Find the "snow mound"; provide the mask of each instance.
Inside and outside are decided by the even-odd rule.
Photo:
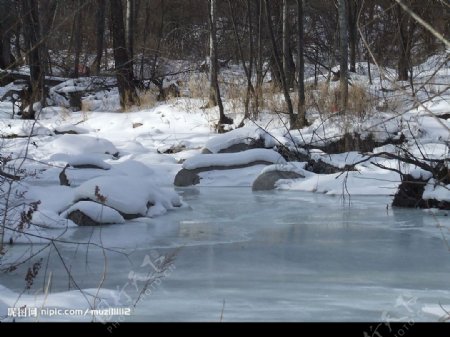
[[[10,137],[18,137],[41,136],[47,136],[52,134],[52,131],[46,127],[40,124],[40,122],[31,120],[15,120],[8,119],[0,121],[0,136],[5,138]]]
[[[39,210],[33,213],[31,223],[39,227],[48,228],[56,228],[73,227],[77,226],[71,221],[63,218],[55,212],[48,210]]]
[[[425,200],[430,200],[434,199],[434,200],[450,202],[450,185],[443,186],[443,185],[436,184],[436,182],[434,179],[430,179],[425,187],[425,189],[422,198]]]
[[[68,164],[73,167],[79,167],[98,168],[102,169],[107,170],[111,169],[111,165],[103,161],[101,157],[97,154],[86,154],[74,155],[60,154],[56,154],[50,157],[50,161],[60,162],[64,162]]]
[[[288,172],[293,172],[301,174],[305,173],[304,172],[304,168],[306,163],[294,162],[288,162],[290,163],[282,164],[275,164],[267,166],[261,171],[261,175],[262,174],[275,171]]]
[[[61,153],[70,155],[99,154],[108,154],[113,155],[119,152],[115,146],[109,141],[105,139],[92,137],[84,135],[76,135],[66,134],[59,137],[49,144],[50,148],[49,150],[54,153]]]
[[[88,201],[80,201],[71,206],[71,207],[61,214],[61,216],[67,218],[72,212],[79,211],[81,212],[96,222],[104,224],[113,224],[124,223],[125,221],[120,213],[114,209],[99,203]]]
[[[99,200],[99,195],[105,197],[104,204],[126,215],[153,216],[164,214],[166,211],[182,205],[181,199],[173,189],[165,189],[158,187],[151,181],[142,177],[134,178],[127,176],[105,176],[92,179],[85,182],[75,189],[74,202],[87,199],[94,201]]]
[[[413,148],[411,152],[415,156],[419,158],[425,157],[431,159],[446,159],[449,155],[449,149],[447,145],[446,144],[438,143],[430,143],[421,145],[419,149],[417,146]]]
[[[245,144],[249,145],[254,142],[260,139],[264,141],[264,145],[267,149],[276,145],[276,141],[272,136],[262,129],[257,127],[242,127],[244,128],[239,128],[212,138],[205,144],[205,148],[209,150],[212,153],[217,153],[234,145],[239,144]]]
[[[183,168],[191,170],[196,169],[216,166],[231,167],[231,166],[246,165],[255,162],[264,162],[284,164],[286,163],[285,159],[278,153],[272,150],[266,149],[252,149],[246,151],[235,153],[211,154],[202,154],[187,159],[183,164]]]
[[[63,133],[82,134],[88,134],[89,132],[89,130],[85,128],[79,127],[75,125],[71,124],[65,124],[67,125],[62,125],[55,127],[55,132],[58,133]]]

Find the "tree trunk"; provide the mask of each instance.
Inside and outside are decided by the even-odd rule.
[[[292,88],[293,80],[291,69],[290,54],[290,42],[289,21],[288,0],[283,0],[282,7],[282,38],[283,60],[283,70],[286,80],[288,88]]]
[[[125,109],[135,104],[139,104],[139,98],[138,98],[133,80],[133,71],[129,56],[127,51],[125,33],[124,24],[123,9],[121,0],[111,0],[111,4],[110,8],[113,39],[113,44],[115,67],[120,97],[120,103],[122,108]]]
[[[349,54],[350,72],[356,72],[356,57],[358,41],[357,25],[357,21],[358,11],[360,6],[356,0],[348,0],[348,28],[349,50]]]
[[[97,75],[100,73],[101,63],[102,58],[103,54],[104,43],[105,25],[105,20],[106,0],[96,0],[96,11],[95,15],[96,23],[95,27],[96,31],[96,56],[91,66],[93,73]]]
[[[228,0],[229,9],[235,38],[238,48],[239,59],[241,60],[244,71],[247,81],[247,86],[245,102],[244,107],[244,119],[248,118],[250,117],[249,108],[250,101],[250,97],[254,92],[252,81],[253,55],[253,34],[251,16],[251,1],[247,0],[247,17],[249,25],[249,66],[247,66],[242,46],[241,40],[239,36],[235,18],[235,14],[233,8],[231,0]]]
[[[209,9],[209,21],[210,25],[209,44],[209,56],[210,60],[209,67],[209,76],[210,88],[209,101],[208,106],[212,107],[217,105],[216,88],[218,80],[217,59],[216,42],[216,0],[208,0],[210,8]]]
[[[272,46],[272,51],[275,62],[279,72],[284,96],[287,107],[290,120],[290,129],[294,128],[296,123],[296,117],[293,112],[293,108],[291,99],[289,93],[289,89],[287,84],[286,77],[284,73],[281,59],[278,50],[273,29],[272,22],[269,0],[265,0],[266,20]]]
[[[74,23],[74,50],[75,54],[74,61],[74,71],[73,73],[75,78],[79,78],[80,62],[80,58],[82,46],[82,17],[81,0],[77,0],[77,7],[75,12]]]
[[[297,15],[298,23],[297,42],[298,46],[297,51],[298,85],[298,104],[297,111],[298,109],[297,124],[297,128],[302,128],[307,125],[305,106],[305,99],[304,76],[304,23],[303,4],[303,0],[297,0]]]
[[[145,11],[144,30],[143,28],[142,41],[141,57],[140,68],[140,80],[144,79],[145,75],[144,70],[145,70],[146,58],[146,49],[148,34],[148,29],[150,22],[150,14],[151,16],[150,9],[151,11],[150,3],[148,0],[146,3]],[[162,0],[162,6],[164,6],[164,2]]]
[[[347,26],[346,4],[346,0],[339,0],[339,6],[338,10],[339,16],[339,22],[340,44],[340,108],[340,112],[345,113],[347,109],[348,99],[348,51]]]
[[[409,77],[408,78],[409,60],[409,54],[408,31],[408,14],[403,11],[399,4],[396,4],[396,13],[398,26],[399,42],[399,49],[400,53],[397,65],[398,71],[398,81],[407,81]]]
[[[11,39],[13,31],[13,27],[17,25],[17,20],[14,16],[14,1],[2,1],[0,4],[0,10],[2,13],[2,17],[0,20],[0,68],[7,69],[15,66],[15,59],[11,51]]]
[[[134,49],[134,29],[135,23],[134,25],[135,13],[135,1],[133,0],[126,0],[126,38],[127,50],[130,61],[133,67]]]
[[[45,76],[41,60],[42,53],[40,51],[41,46],[38,42],[40,41],[40,29],[37,0],[21,0],[22,18],[23,18],[25,38],[27,47],[28,57],[28,61],[30,69],[30,78],[31,90],[30,105],[28,110],[23,111],[22,118],[25,119],[35,119],[35,113],[33,109],[33,103],[44,100],[45,98],[44,76]]]
[[[158,59],[160,55],[160,51],[163,40],[164,29],[165,21],[166,10],[165,1],[161,0],[160,5],[161,8],[160,23],[158,30],[157,41],[157,45],[156,50],[154,54],[151,72],[151,78],[155,78],[157,77],[157,73]]]
[[[259,108],[262,104],[262,100],[263,98],[262,94],[263,74],[263,50],[262,33],[263,7],[262,0],[256,0],[257,8],[257,48],[256,71],[256,77],[255,100],[255,112],[257,113],[259,112]]]
[[[46,73],[51,75],[52,69],[51,60],[47,45],[51,35],[57,9],[58,1],[54,0],[40,0],[39,3],[40,16],[42,20],[41,23],[41,48],[43,52],[42,59],[42,63]]]
[[[232,124],[233,120],[225,116],[224,109],[221,97],[220,92],[218,81],[218,71],[217,48],[216,21],[216,0],[208,0],[209,4],[209,12],[210,40],[210,94],[208,107],[212,107],[218,105],[219,107],[219,124]]]

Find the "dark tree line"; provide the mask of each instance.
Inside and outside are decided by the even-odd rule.
[[[115,70],[123,108],[139,103],[134,80],[161,78],[165,74],[157,68],[161,58],[189,60],[200,63],[208,58],[211,85],[209,106],[221,105],[219,60],[231,60],[242,65],[245,72],[247,87],[245,94],[245,114],[248,118],[254,110],[258,110],[263,100],[261,86],[264,77],[269,71],[275,84],[283,93],[292,127],[304,126],[306,122],[304,115],[304,62],[314,63],[316,76],[321,72],[330,72],[333,65],[340,64],[341,84],[345,86],[348,71],[355,72],[357,63],[370,61],[370,55],[374,55],[380,65],[398,69],[398,80],[405,81],[410,79],[413,66],[438,50],[443,50],[443,44],[419,24],[394,0],[164,0],[0,0],[0,9],[4,14],[0,20],[0,68],[11,69],[27,63],[30,68],[30,80],[34,102],[45,104],[45,92],[44,77],[62,69],[74,77],[94,74]],[[446,0],[402,0],[405,5],[433,26],[439,33],[448,39],[450,32],[450,6]],[[296,88],[299,99],[298,107],[294,107],[289,94]],[[370,46],[371,54],[360,40],[361,33]],[[340,110],[346,111],[345,93],[341,98]],[[220,122],[228,122],[221,107]],[[32,108],[23,117],[34,118]],[[111,57],[115,62],[114,70],[109,68]]]

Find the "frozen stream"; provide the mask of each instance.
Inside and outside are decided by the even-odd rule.
[[[76,241],[102,241],[106,247],[125,248],[129,254],[129,259],[118,253],[107,252],[107,273],[102,288],[121,289],[132,299],[137,299],[136,285],[140,289],[144,284],[143,279],[153,268],[149,261],[156,265],[178,248],[173,266],[160,281],[153,283],[151,294],[142,297],[129,321],[219,321],[223,310],[223,321],[353,321],[392,320],[436,321],[446,316],[439,304],[450,310],[450,255],[442,235],[449,237],[450,219],[442,215],[435,218],[419,210],[385,209],[391,198],[385,197],[352,197],[351,206],[343,205],[341,198],[303,192],[286,192],[252,193],[249,188],[200,188],[181,191],[191,208],[173,212],[145,223],[136,222],[100,228],[76,228],[69,231],[64,238]],[[80,288],[97,288],[105,265],[102,251],[93,247],[87,251],[85,246],[58,245]],[[68,290],[69,280],[58,259],[53,255],[48,268],[53,274],[52,292]],[[23,268],[13,273],[1,276],[1,284],[17,292],[23,289]],[[36,288],[42,287],[42,279],[38,278],[35,283]],[[437,221],[443,226],[440,230]]]

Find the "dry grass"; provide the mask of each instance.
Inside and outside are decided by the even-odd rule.
[[[319,111],[320,113],[329,114],[337,113],[339,110],[340,92],[339,85],[335,85],[325,82],[318,84],[317,90],[311,86],[307,86],[305,94],[306,98],[306,106],[307,110],[312,109]],[[349,86],[348,97],[348,102],[347,113],[360,119],[364,119],[366,115],[375,109],[378,100],[372,95],[368,91],[367,87],[357,83]]]
[[[68,109],[64,107],[61,107],[60,112],[60,117],[62,121],[64,121],[68,120],[71,116],[71,111]]]
[[[207,74],[201,73],[190,77],[187,83],[187,87],[189,91],[190,95],[190,98],[198,98],[203,100],[207,100],[209,95],[209,83],[208,79]]]
[[[155,107],[157,103],[157,93],[153,90],[148,90],[144,91],[139,91],[138,94],[141,109],[142,108],[147,109]]]
[[[287,106],[281,91],[275,84],[271,82],[262,86],[262,104],[261,108],[266,109],[270,112],[287,112]],[[291,97],[292,100],[292,94]]]

